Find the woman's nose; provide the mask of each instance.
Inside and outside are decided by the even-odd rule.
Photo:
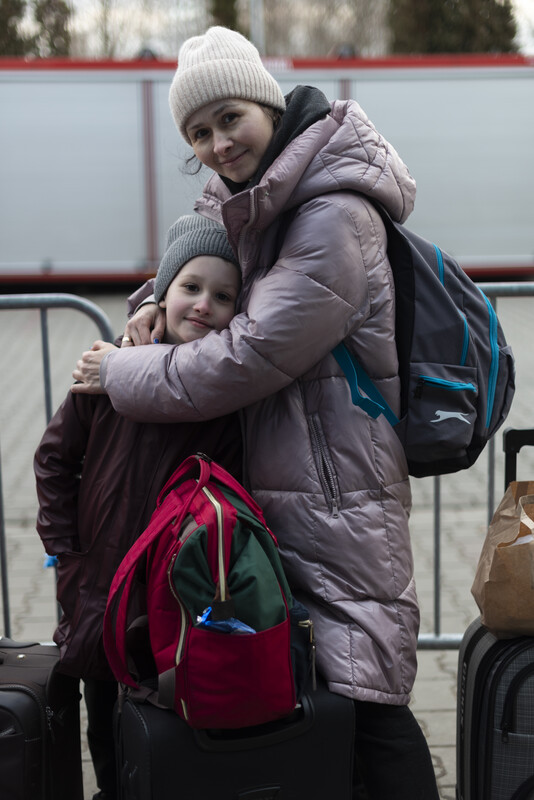
[[[221,154],[227,152],[232,145],[232,141],[225,132],[216,132],[214,136],[214,142],[213,146],[215,154]]]

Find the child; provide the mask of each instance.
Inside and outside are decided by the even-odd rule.
[[[39,503],[37,529],[47,553],[58,556],[57,595],[63,614],[53,638],[60,647],[62,671],[84,679],[88,719],[88,739],[100,791],[94,797],[102,800],[116,797],[115,772],[111,716],[117,690],[102,645],[102,624],[109,588],[114,574],[125,553],[148,524],[160,489],[182,460],[196,451],[206,452],[239,479],[241,468],[241,436],[237,414],[202,422],[172,424],[136,423],[117,415],[107,397],[69,394],[47,427],[36,453],[34,465]],[[240,286],[240,270],[223,227],[198,215],[181,217],[168,233],[168,246],[157,273],[154,291],[156,300],[166,311],[165,343],[173,344],[188,342],[226,328],[234,313]]]

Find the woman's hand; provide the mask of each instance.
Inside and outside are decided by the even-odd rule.
[[[161,308],[155,303],[148,303],[141,306],[127,323],[121,347],[144,345],[154,343],[162,342],[164,336],[166,319],[165,314],[165,310]]]
[[[117,349],[113,344],[100,340],[96,340],[90,351],[86,351],[82,354],[82,358],[77,361],[77,365],[72,374],[76,382],[71,388],[72,393],[91,394],[106,394],[100,383],[100,365],[102,360],[106,354]]]

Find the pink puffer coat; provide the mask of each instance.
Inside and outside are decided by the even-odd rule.
[[[101,378],[117,411],[135,419],[167,421],[202,420],[243,408],[249,485],[278,539],[290,583],[311,612],[316,628],[318,665],[333,691],[359,699],[394,704],[407,704],[416,671],[416,643],[419,620],[408,526],[411,497],[404,452],[393,430],[382,416],[375,421],[351,403],[348,384],[329,351],[343,339],[353,349],[392,407],[398,410],[397,358],[394,340],[394,294],[383,223],[365,195],[378,199],[396,220],[405,220],[414,205],[415,183],[395,151],[379,134],[355,101],[333,102],[331,115],[313,124],[286,147],[254,188],[232,196],[217,175],[211,178],[197,207],[201,214],[224,221],[242,266],[243,282],[240,311],[227,330],[177,348],[161,344],[158,357],[142,348],[123,349],[104,358]]]

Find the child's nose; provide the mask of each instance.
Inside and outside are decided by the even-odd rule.
[[[211,309],[211,301],[209,295],[201,294],[197,299],[194,305],[194,309],[199,313],[206,314],[210,313]]]

